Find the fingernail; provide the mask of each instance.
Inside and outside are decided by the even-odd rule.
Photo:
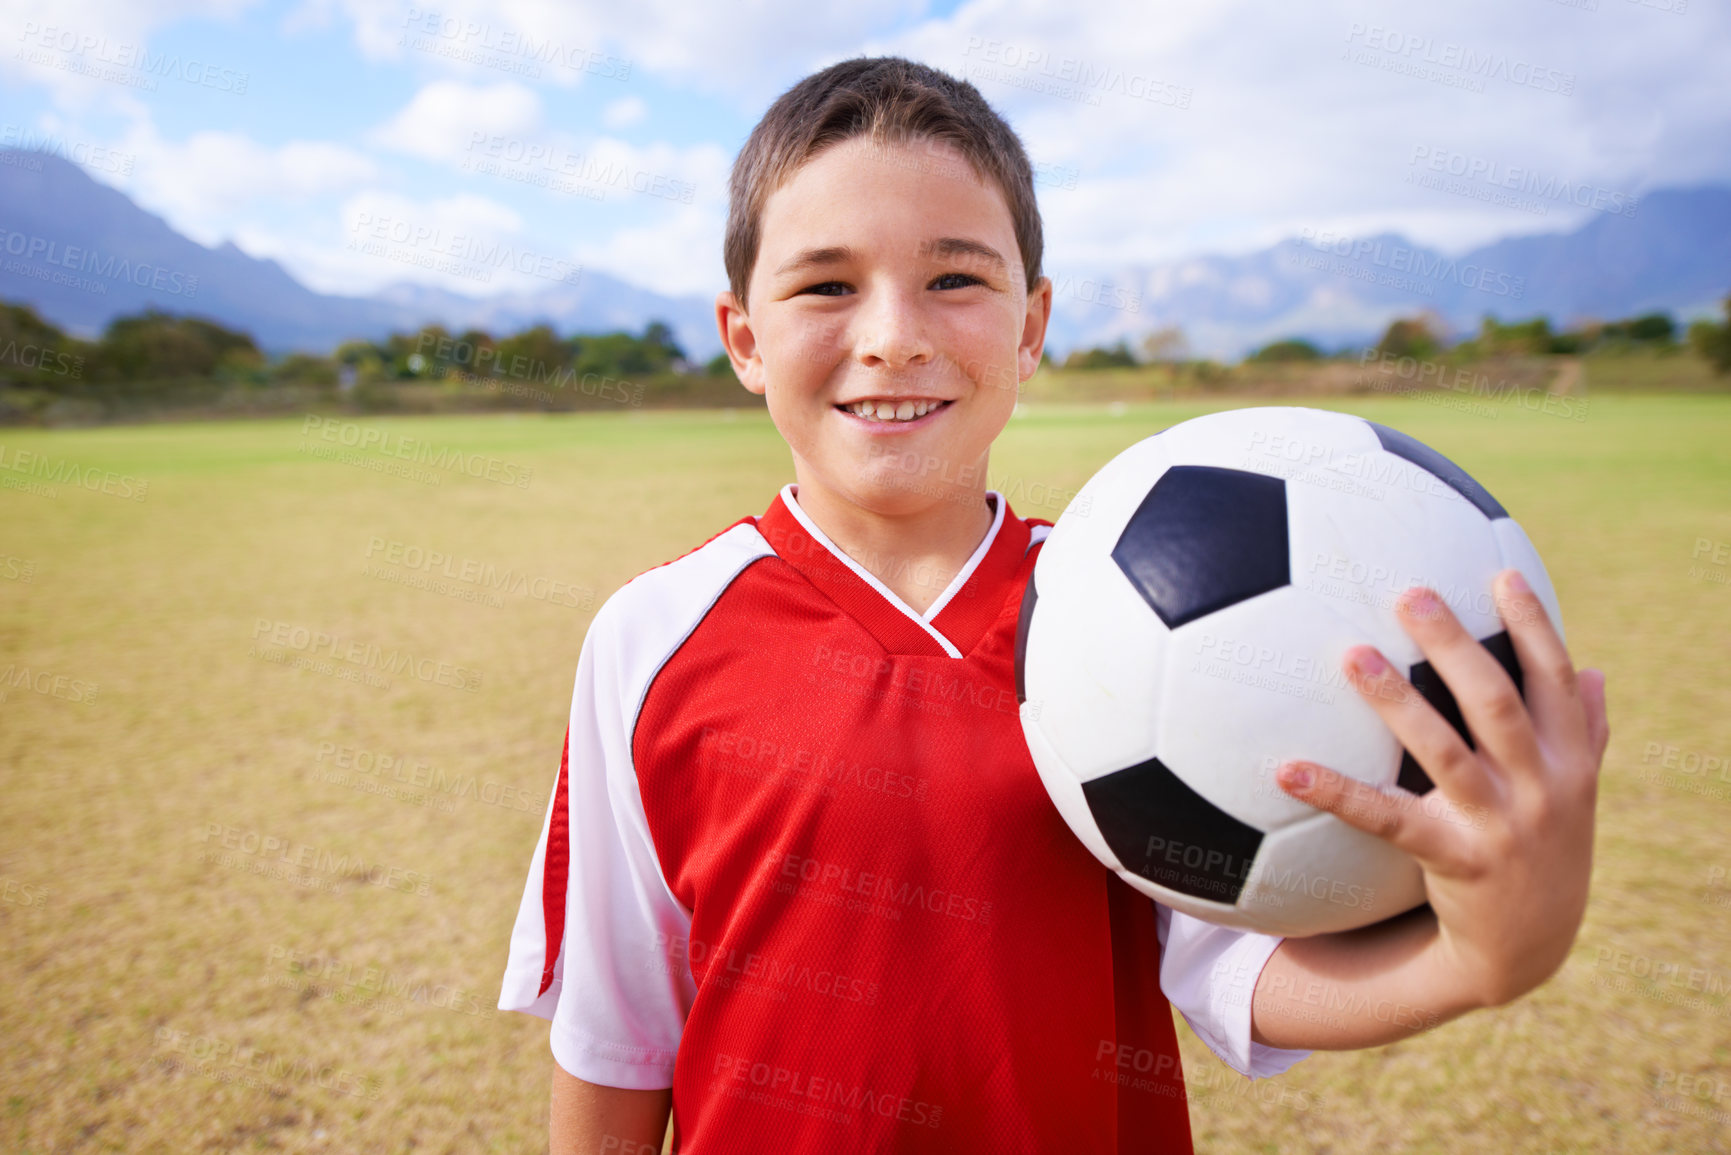
[[[1529,595],[1532,591],[1524,576],[1517,570],[1512,570],[1508,582],[1508,586],[1511,592],[1517,595]]]
[[[1434,592],[1427,588],[1421,588],[1406,592],[1404,600],[1404,609],[1409,616],[1425,619],[1434,618],[1441,613],[1442,605]]]
[[[1301,792],[1310,789],[1315,778],[1310,767],[1302,763],[1286,763],[1279,768],[1279,777],[1281,785],[1287,789]]]
[[[1377,651],[1368,647],[1356,651],[1351,660],[1352,671],[1362,679],[1368,680],[1379,677],[1391,668],[1389,662]]]

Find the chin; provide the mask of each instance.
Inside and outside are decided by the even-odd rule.
[[[907,515],[943,503],[969,498],[974,491],[971,487],[958,486],[933,476],[895,471],[886,474],[882,473],[854,487],[855,500],[863,506],[884,515]]]

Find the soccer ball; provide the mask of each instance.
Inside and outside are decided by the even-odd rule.
[[[1023,728],[1041,780],[1065,820],[1093,854],[1137,889],[1170,907],[1219,924],[1292,937],[1350,929],[1409,910],[1425,901],[1422,870],[1408,854],[1286,794],[1273,775],[1285,760],[1307,759],[1380,787],[1396,784],[1422,797],[1433,784],[1342,672],[1342,657],[1353,644],[1373,644],[1471,741],[1453,697],[1397,622],[1393,603],[1411,585],[1429,585],[1521,685],[1520,670],[1491,594],[1496,572],[1517,567],[1561,630],[1553,587],[1527,535],[1494,498],[1458,466],[1408,435],[1358,417],[1314,409],[1262,407],[1217,413],[1174,426],[1121,452],[1079,491],[1050,532],[1024,594],[1016,641],[1016,685]],[[1413,804],[1462,823],[1484,820],[1433,795]]]

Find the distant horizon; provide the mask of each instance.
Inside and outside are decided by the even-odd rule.
[[[29,146],[9,144],[0,137],[0,157],[12,154],[50,158],[74,166],[93,180],[127,196],[140,209],[174,227],[168,219],[136,201],[126,189],[104,182],[102,166],[82,162],[68,151],[63,139],[44,139]],[[1178,265],[1188,261],[1212,258],[1235,259],[1255,255],[1305,238],[1303,228],[1292,235],[1281,237],[1271,243],[1245,249],[1199,247],[1148,263],[1126,262],[1119,267],[1156,267]],[[1456,259],[1480,248],[1510,240],[1534,237],[1566,236],[1578,230],[1581,222],[1566,226],[1519,228],[1523,221],[1512,220],[1508,230],[1467,246],[1421,245],[1437,254]],[[433,286],[411,279],[384,282],[371,292],[356,295],[369,298],[388,291],[431,288],[479,302],[521,290],[505,286],[491,293],[468,292],[461,286]],[[305,282],[273,255],[250,251],[239,237],[221,236],[207,243],[182,233],[188,240],[214,252],[230,245],[254,260],[275,262],[299,283],[325,295],[347,295],[325,292]],[[1646,194],[1731,191],[1731,178],[1652,188]],[[1351,234],[1349,239],[1369,241],[1391,237],[1419,246],[1416,238],[1394,229],[1374,233]],[[713,290],[664,295],[708,298],[727,287],[724,276]],[[607,275],[649,289],[653,287],[612,272]],[[41,144],[58,144],[59,148],[36,147]],[[1044,275],[1057,279],[1049,267]],[[0,168],[9,164],[0,159]]]
[[[483,290],[465,267],[411,267],[352,243],[368,222],[525,248],[540,261],[605,272],[667,297],[709,292],[724,282],[720,254],[728,168],[749,131],[776,95],[816,69],[856,55],[903,55],[973,84],[1021,136],[1033,163],[1052,272],[1080,276],[1210,254],[1242,257],[1309,229],[1363,237],[1392,232],[1446,255],[1466,253],[1498,237],[1566,232],[1657,189],[1731,184],[1731,80],[1712,46],[1731,42],[1731,12],[1710,4],[1463,4],[1441,12],[1414,1],[1331,0],[1294,10],[1228,0],[1166,12],[1087,3],[1054,22],[1036,6],[917,0],[887,8],[832,11],[780,0],[741,12],[682,1],[594,8],[531,0],[506,10],[472,0],[426,9],[380,0],[0,0],[0,25],[15,48],[0,57],[8,97],[0,144],[55,138],[101,179],[197,242],[276,261],[315,292],[369,294],[403,281],[470,296],[540,288],[529,273],[496,276]]]
[[[1364,348],[1393,318],[1434,311],[1451,340],[1469,335],[1487,312],[1506,322],[1543,315],[1560,329],[1585,319],[1615,319],[1663,310],[1682,322],[1716,316],[1731,258],[1731,186],[1709,183],[1690,188],[1658,189],[1614,216],[1601,216],[1568,234],[1514,233],[1458,257],[1432,250],[1391,231],[1358,238],[1312,229],[1248,256],[1197,253],[1166,264],[1126,268],[1098,277],[1053,268],[1054,310],[1047,344],[1059,360],[1076,350],[1138,344],[1155,329],[1179,327],[1187,354],[1232,363],[1275,341],[1297,337],[1326,350]],[[712,292],[672,298],[608,273],[555,262],[539,269],[539,292],[512,287],[484,296],[403,280],[374,289],[323,295],[274,258],[253,256],[232,239],[204,246],[58,152],[5,149],[0,151],[0,245],[11,258],[0,271],[0,295],[35,305],[45,318],[82,339],[93,339],[112,318],[155,306],[205,316],[252,335],[264,349],[325,354],[346,339],[376,340],[433,325],[508,334],[545,322],[561,333],[639,332],[651,320],[665,321],[695,360],[707,360],[721,349],[714,329]],[[462,256],[483,277],[533,251],[491,243],[471,245]],[[362,238],[366,246],[405,264],[422,263],[429,250],[382,235]],[[1624,293],[1590,306],[1559,304],[1559,293],[1599,292],[1603,280]],[[1612,270],[1595,266],[1602,252],[1624,252]],[[1665,264],[1662,255],[1681,251],[1692,265]],[[1245,300],[1267,297],[1260,313]]]

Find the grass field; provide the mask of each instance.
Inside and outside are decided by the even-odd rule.
[[[0,782],[0,1086],[0,1149],[23,1151],[532,1151],[544,1148],[549,1057],[544,1023],[492,1010],[520,889],[556,767],[576,655],[593,605],[637,572],[685,551],[743,514],[760,512],[790,473],[786,451],[762,413],[672,413],[359,420],[395,453],[406,437],[465,453],[476,476],[430,464],[398,476],[399,460],[371,448],[353,462],[312,456],[302,419],[0,434]],[[1571,958],[1553,982],[1526,999],[1382,1050],[1314,1056],[1277,1081],[1246,1084],[1181,1029],[1199,1151],[1701,1151],[1731,1149],[1731,795],[1731,397],[1598,397],[1579,423],[1507,405],[1491,418],[1396,398],[1337,405],[1403,428],[1459,460],[1522,520],[1552,569],[1576,660],[1607,669],[1614,734],[1604,776],[1592,906]],[[1201,408],[1134,404],[1096,409],[1036,408],[1013,422],[996,449],[991,478],[1021,514],[1049,517],[1110,454]],[[295,665],[297,639],[315,634],[417,656],[416,672],[384,675],[342,658]],[[486,565],[524,578],[492,596],[471,577]]]

